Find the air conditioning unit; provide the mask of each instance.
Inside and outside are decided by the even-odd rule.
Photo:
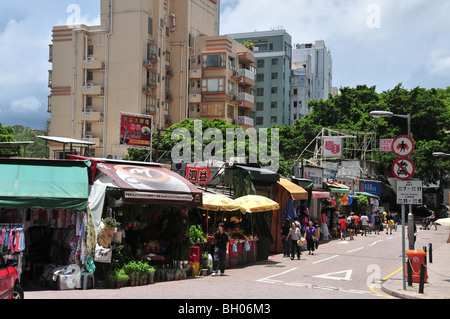
[[[85,61],[86,63],[90,63],[94,61],[95,59],[95,57],[88,57]]]
[[[122,160],[120,159],[122,159],[120,155],[121,154],[109,154],[105,157],[108,159]]]
[[[94,111],[93,109],[87,109],[84,111],[84,115],[88,115],[86,116],[90,115],[91,112],[95,112]]]
[[[86,89],[90,89],[93,85],[92,83],[87,83],[85,86]]]
[[[95,137],[92,135],[85,135],[85,139],[90,139]]]

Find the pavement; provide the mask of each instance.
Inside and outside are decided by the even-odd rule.
[[[412,287],[408,286],[408,282],[406,280],[406,290],[403,289],[403,273],[402,269],[387,279],[381,284],[381,290],[391,296],[403,299],[450,299],[450,244],[446,244],[432,250],[432,264],[429,260],[429,252],[427,255],[427,268],[428,282],[424,284],[423,293],[419,293],[419,283],[413,283]]]

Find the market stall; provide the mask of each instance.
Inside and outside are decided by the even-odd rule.
[[[274,242],[269,249],[273,252],[278,253],[282,252],[281,232],[280,231],[284,219],[288,218],[292,221],[294,221],[293,217],[297,215],[297,208],[304,203],[301,202],[308,200],[308,193],[305,189],[290,181],[284,178],[280,178],[279,182],[277,182],[275,197],[276,202],[280,203],[280,208],[273,212],[271,228],[272,237]]]
[[[0,227],[1,233],[0,250],[8,255],[7,259],[15,259],[19,260],[18,271],[22,276],[22,284],[25,290],[31,281],[38,281],[42,284],[59,285],[57,271],[73,264],[81,271],[89,257],[90,248],[89,243],[90,236],[88,231],[90,218],[89,210],[87,206],[88,190],[88,169],[90,165],[90,161],[19,159],[0,159]],[[54,274],[56,280],[49,280],[48,274]]]
[[[155,273],[155,279],[174,278],[178,272],[185,272],[187,267],[189,244],[189,214],[190,208],[202,205],[202,193],[191,183],[179,175],[154,163],[140,163],[121,161],[114,161],[98,160],[97,165],[97,171],[89,198],[90,204],[92,208],[95,230],[99,238],[104,238],[105,242],[98,242],[96,250],[96,262],[100,263],[104,273],[108,274],[106,280],[114,280],[114,273],[127,269],[131,273],[128,266],[138,264],[135,268],[151,266]],[[105,220],[113,221],[119,227],[115,232],[111,230],[112,226],[105,227]]]

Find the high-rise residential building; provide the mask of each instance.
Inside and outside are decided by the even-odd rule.
[[[264,128],[276,125],[291,125],[291,114],[290,110],[291,106],[290,94],[291,78],[291,61],[292,53],[291,36],[283,29],[269,31],[229,34],[229,36],[239,42],[252,45],[256,62],[256,81],[254,90],[255,100],[255,128]]]
[[[100,0],[101,23],[97,26],[73,25],[53,26],[49,60],[52,64],[52,68],[49,72],[49,86],[51,90],[47,109],[51,114],[49,135],[88,140],[97,144],[90,151],[93,156],[104,157],[110,154],[123,156],[128,150],[120,146],[120,112],[153,115],[153,130],[163,129],[189,116],[189,92],[195,72],[198,54],[196,42],[200,39],[219,36],[219,26],[220,0],[185,0],[181,1],[165,0]],[[59,157],[61,146],[50,144],[51,157]]]
[[[293,50],[292,55],[292,78],[291,95],[292,99],[291,116],[292,121],[299,120],[311,112],[311,108],[307,106],[310,100],[326,100],[332,91],[332,60],[331,53],[327,48],[323,40],[319,40],[312,44],[297,44]]]
[[[243,45],[227,36],[217,36],[215,37],[199,37],[196,42],[196,54],[191,58],[189,93],[189,115],[190,119],[204,118],[208,119],[219,118],[225,119],[228,123],[242,126],[245,128],[254,127],[254,101],[253,90],[255,83],[255,58],[253,52]]]

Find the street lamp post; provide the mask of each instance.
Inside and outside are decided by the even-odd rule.
[[[402,223],[402,259],[403,283],[403,289],[406,290],[406,271],[405,267],[406,263],[405,234],[405,205],[403,204],[401,205]],[[405,115],[395,114],[391,112],[387,111],[373,111],[368,114],[372,117],[377,118],[383,118],[398,117],[407,119],[407,125],[408,137],[411,137],[411,114],[409,113]],[[409,204],[408,223],[408,233],[409,249],[412,250],[414,249],[414,218],[412,212],[412,206],[413,205]]]

